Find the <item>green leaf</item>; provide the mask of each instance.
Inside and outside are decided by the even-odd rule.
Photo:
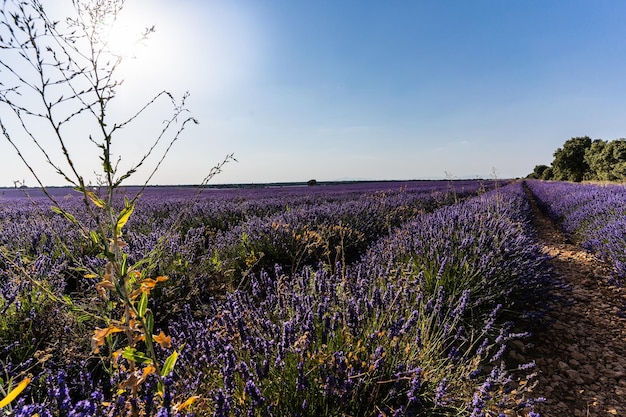
[[[127,275],[128,271],[128,256],[126,253],[122,253],[121,273],[121,275],[125,277]]]
[[[70,306],[74,305],[73,304],[73,302],[70,296],[68,295],[63,295],[62,298],[65,303]]]
[[[153,330],[154,324],[154,318],[152,313],[149,309],[145,314],[145,334],[147,335],[151,335]],[[148,338],[145,339],[148,340]]]
[[[52,206],[51,209],[54,213],[62,215],[72,223],[74,224],[78,224],[78,222],[76,218],[71,214],[57,206]]]
[[[128,347],[127,345],[122,352],[122,355],[124,358],[133,362],[145,364],[153,364],[153,360],[147,356],[142,352],[137,351],[135,348]]]
[[[140,318],[144,317],[145,314],[147,309],[148,301],[148,294],[145,292],[143,292],[141,297],[137,306],[138,314]]]
[[[99,244],[100,240],[99,236],[97,232],[92,230],[91,232],[90,230],[90,235],[91,239],[95,245]]]
[[[103,162],[103,169],[105,173],[108,173],[113,174],[114,172],[113,168],[110,162],[108,155],[105,155],[103,159],[102,157],[101,159]],[[104,151],[106,154],[106,147]]]
[[[80,315],[76,317],[76,318],[79,323],[82,323],[87,321],[92,317],[89,315]]]
[[[166,359],[163,366],[161,370],[161,376],[164,377],[170,374],[173,369],[177,360],[178,355],[178,351],[173,351],[171,355]]]

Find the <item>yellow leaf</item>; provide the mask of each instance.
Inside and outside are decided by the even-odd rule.
[[[6,406],[12,402],[26,387],[29,383],[30,383],[31,379],[27,377],[27,378],[23,379],[14,389],[9,392],[5,398],[0,401],[0,408],[2,408]]]
[[[83,276],[85,277],[83,278],[89,278],[87,279],[96,278],[99,276],[96,274],[87,274]]]
[[[127,205],[121,212],[118,218],[116,226],[116,236],[120,236],[121,235],[121,231],[123,227],[127,222],[131,215],[134,209],[134,205]]]
[[[169,279],[168,278],[164,276],[160,276],[155,279],[149,278],[147,278],[141,281],[140,286],[141,284],[141,292],[149,294],[151,290],[155,287],[157,283],[166,281]]]
[[[95,205],[101,208],[104,208],[105,204],[106,203],[92,192],[91,191],[87,191],[86,194]]]
[[[197,401],[200,397],[201,396],[193,396],[189,398],[186,401],[181,404],[177,404],[173,406],[174,410],[177,412],[179,412],[184,409],[188,407]]]
[[[141,288],[141,292],[144,293],[149,294],[152,289],[154,288],[157,282],[153,279],[149,278],[147,278],[140,282]]]
[[[166,336],[162,330],[159,335],[153,335],[153,340],[157,343],[163,348],[170,348],[171,346],[171,338],[170,336]]]
[[[95,354],[99,353],[99,347],[104,345],[104,340],[108,335],[119,332],[122,332],[123,330],[114,326],[110,326],[104,329],[96,328],[94,331],[94,335],[91,339],[92,352]]]
[[[111,281],[106,279],[96,284],[96,285],[102,288],[107,289],[114,289],[115,287],[114,283]]]
[[[108,299],[107,295],[106,290],[111,290],[115,288],[115,286],[112,280],[112,278],[111,274],[107,272],[104,276],[103,281],[100,282],[95,285],[97,291],[99,295],[105,299]]]
[[[130,300],[133,301],[141,294],[142,294],[142,290],[141,289],[137,289],[130,293],[129,296]]]
[[[152,365],[149,365],[145,367],[143,371],[143,376],[144,378],[149,375],[156,372],[156,368]]]
[[[139,381],[139,384],[143,383],[146,380],[148,376],[155,373],[156,371],[156,369],[152,364],[148,365],[143,369],[142,375]]]

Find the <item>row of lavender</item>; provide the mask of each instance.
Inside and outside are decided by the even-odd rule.
[[[200,223],[189,225],[178,241],[168,241],[168,262],[159,259],[154,268],[168,268],[178,277],[151,308],[169,313],[161,322],[175,338],[173,346],[184,346],[171,381],[169,405],[195,394],[200,396],[196,409],[197,415],[304,415],[375,414],[428,415],[457,413],[478,415],[486,410],[522,407],[513,374],[505,372],[502,354],[513,334],[510,312],[536,313],[534,300],[545,288],[544,259],[525,232],[528,205],[518,183],[462,204],[427,213],[424,204],[401,209],[398,218],[386,214],[408,205],[388,202],[391,193],[357,194],[368,210],[333,197],[327,210],[316,210],[319,205],[282,200],[281,213],[267,211],[264,216],[252,216],[221,230],[208,230]],[[28,370],[40,376],[16,409],[17,415],[119,415],[125,406],[125,394],[109,397],[125,376],[121,371],[111,376],[101,370],[96,358],[78,359],[89,350],[89,341],[79,336],[86,328],[71,311],[46,303],[40,291],[25,292],[28,282],[13,282],[10,267],[3,269],[3,313],[9,312],[26,323],[3,353],[4,374],[9,375]],[[282,267],[252,274],[245,290],[232,291],[224,298],[202,297],[201,305],[187,294],[201,295],[212,277],[202,270],[223,271],[228,231],[232,231],[247,261],[255,253],[250,245],[261,235],[275,232],[262,248],[271,248],[287,236],[291,239],[322,230],[315,221],[329,212],[341,215],[331,218],[338,227],[337,256],[313,268],[288,262]],[[20,244],[18,253],[37,275],[50,278],[51,286],[60,296],[67,289],[67,269],[49,258],[64,259],[65,250],[55,254],[54,240],[42,232],[25,239],[12,235]],[[367,249],[360,261],[351,265],[341,264],[348,246],[357,235],[355,231],[372,230]],[[2,229],[5,244],[13,241],[7,233],[31,217],[11,211]],[[152,380],[144,385],[146,414],[156,412],[147,393]],[[135,220],[138,227],[151,221],[154,227],[169,222],[158,218]],[[140,251],[140,236],[130,234],[130,251]],[[370,227],[367,218],[383,214],[383,226]],[[55,218],[46,221],[49,229],[64,230]],[[70,248],[88,258],[89,248],[78,245]],[[300,253],[312,261],[310,241]],[[349,216],[349,210],[368,227],[363,228]],[[298,232],[280,233],[284,226],[297,227]],[[64,237],[81,241],[70,229]],[[271,227],[254,229],[252,225],[264,222]],[[388,236],[369,244],[376,233]],[[5,316],[3,338],[11,325]],[[12,304],[4,294],[17,294]],[[180,295],[178,309],[170,302]],[[58,356],[59,345],[64,346],[63,357]],[[67,256],[65,266],[75,261]],[[286,254],[295,249],[285,246]],[[41,333],[31,331],[39,326]]]
[[[429,181],[400,183],[361,183],[327,187],[292,187],[261,189],[205,190],[201,196],[193,188],[150,188],[145,190],[140,209],[129,220],[125,238],[131,262],[149,258],[154,274],[166,274],[180,279],[178,288],[184,293],[191,288],[183,288],[189,280],[184,276],[193,276],[197,287],[204,289],[215,281],[223,284],[232,279],[239,279],[252,267],[273,266],[277,263],[292,268],[305,262],[316,263],[327,259],[344,239],[342,256],[358,257],[357,250],[417,213],[427,211],[494,185],[473,181],[460,182],[452,187],[449,182]],[[47,281],[58,294],[87,289],[92,283],[81,278],[80,265],[101,265],[102,260],[94,256],[99,252],[70,222],[50,210],[50,202],[39,190],[9,190],[2,191],[0,198],[0,247],[5,248],[18,264],[35,260],[31,268],[33,274]],[[90,222],[84,203],[79,195],[66,188],[49,190],[57,203],[78,218]],[[19,291],[7,275],[0,287],[0,294],[7,300],[13,300]],[[130,196],[137,190],[128,189]]]
[[[586,249],[593,253],[612,266],[614,275],[611,280],[618,285],[622,285],[626,279],[626,188],[622,185],[611,184],[607,185],[560,182],[548,182],[536,180],[525,181],[527,185],[535,197],[541,209],[548,213],[550,217],[559,223],[562,229],[580,243]]]
[[[372,242],[418,213],[428,211],[494,186],[494,182],[462,181],[454,183],[439,181],[397,183],[361,183],[330,186],[245,189],[206,190],[200,195],[192,188],[150,188],[145,191],[141,201],[141,207],[128,222],[125,240],[131,262],[148,259],[150,275],[168,275],[176,285],[170,285],[162,298],[162,302],[203,302],[208,289],[225,289],[249,284],[243,280],[247,273],[280,265],[287,270],[294,270],[306,264],[313,265],[322,262],[334,264],[335,260],[352,261]],[[82,278],[80,266],[99,267],[104,261],[95,256],[99,251],[74,227],[61,216],[55,216],[49,209],[50,202],[39,191],[31,190],[27,199],[21,190],[5,190],[0,198],[0,245],[10,250],[20,261],[36,259],[33,273],[49,282],[56,293],[68,293],[90,290],[94,283]],[[80,196],[67,189],[53,189],[57,203],[79,218],[89,222],[85,206]],[[20,290],[14,286],[0,286],[0,292],[6,299],[13,300]],[[136,190],[128,189],[130,196]]]

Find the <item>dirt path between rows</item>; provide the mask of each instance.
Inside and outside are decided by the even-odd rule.
[[[539,373],[538,384],[534,390],[535,395],[545,397],[546,402],[536,407],[542,417],[585,416],[626,416],[626,319],[624,315],[626,304],[626,289],[609,285],[606,265],[573,243],[533,204],[533,223],[537,231],[537,236],[544,249],[552,258],[551,262],[558,279],[566,286],[555,290],[556,296],[561,299],[550,314],[547,327],[537,332],[524,352],[519,352],[528,360],[535,359]]]

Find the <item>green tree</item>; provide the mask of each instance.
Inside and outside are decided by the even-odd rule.
[[[604,152],[606,158],[609,162],[610,168],[608,178],[609,181],[624,181],[626,178],[626,139],[620,139],[614,140],[608,143]]]
[[[562,148],[558,148],[555,152],[552,167],[555,180],[580,182],[584,179],[589,170],[589,166],[585,160],[585,152],[591,147],[592,141],[587,135],[583,137],[575,137],[570,139],[565,142]]]
[[[547,169],[543,171],[540,179],[545,180],[550,180],[554,179],[553,169],[550,167],[547,168]]]
[[[595,139],[585,153],[584,159],[589,168],[588,179],[593,180],[608,180],[608,175],[610,168],[604,155],[604,151],[608,142],[601,139]]]
[[[528,175],[528,178],[537,179],[542,179],[543,175],[546,170],[550,168],[549,166],[545,165],[536,165],[532,173]]]
[[[585,152],[585,160],[589,166],[589,179],[605,181],[623,181],[626,177],[626,139],[618,139],[611,141],[606,141],[598,140],[594,141],[589,149]]]

